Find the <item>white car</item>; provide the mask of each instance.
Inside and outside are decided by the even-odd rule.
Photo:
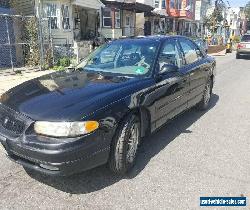
[[[238,45],[237,47],[236,58],[236,59],[240,59],[242,56],[243,55],[250,55],[250,34],[246,34],[242,36],[241,41]]]

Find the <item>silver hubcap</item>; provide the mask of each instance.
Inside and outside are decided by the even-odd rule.
[[[206,86],[204,97],[204,100],[205,104],[208,104],[210,100],[211,96],[211,89],[210,84],[209,82]]]
[[[128,143],[128,144],[127,160],[130,164],[131,163],[134,161],[138,147],[139,139],[139,125],[140,124],[136,123],[132,126],[130,136]]]

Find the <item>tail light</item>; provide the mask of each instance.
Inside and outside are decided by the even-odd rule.
[[[246,48],[246,45],[244,44],[239,43],[237,47],[239,49]]]

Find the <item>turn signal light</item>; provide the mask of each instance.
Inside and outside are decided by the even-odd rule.
[[[239,43],[237,47],[238,49],[245,48],[246,48],[246,45],[244,44]]]
[[[88,133],[90,133],[94,131],[98,128],[99,128],[99,123],[95,121],[89,121],[85,123],[85,128]]]

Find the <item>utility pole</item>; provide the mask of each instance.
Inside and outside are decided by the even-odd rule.
[[[39,0],[37,9],[38,11],[38,29],[39,33],[40,49],[41,56],[40,59],[40,70],[43,70],[44,66],[44,49],[43,51],[44,47],[43,35],[42,22],[42,9],[41,0]]]

